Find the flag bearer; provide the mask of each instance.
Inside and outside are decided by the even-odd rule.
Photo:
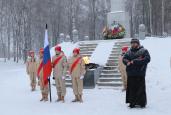
[[[39,79],[41,93],[42,97],[40,101],[48,101],[48,94],[49,88],[47,83],[45,86],[43,75],[43,57],[44,49],[42,48],[40,48],[39,54],[39,58],[37,71],[37,75]]]

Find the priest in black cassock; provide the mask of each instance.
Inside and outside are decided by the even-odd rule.
[[[127,81],[126,98],[126,103],[129,103],[129,107],[132,108],[138,107],[145,108],[147,103],[146,90],[145,80],[147,65],[150,61],[150,55],[147,49],[140,45],[140,43],[138,39],[132,39],[131,42],[131,47],[129,51],[125,54],[123,58],[123,62],[126,66],[126,70],[128,78]]]

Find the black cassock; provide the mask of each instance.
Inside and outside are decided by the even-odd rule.
[[[147,103],[146,92],[145,77],[143,76],[128,76],[127,86],[126,95],[126,103],[129,103],[135,105],[145,106]]]
[[[136,105],[140,105],[141,107],[145,107],[147,103],[146,90],[145,80],[147,65],[150,61],[150,56],[149,51],[142,47],[140,47],[135,49],[132,48],[125,54],[123,58],[123,62],[126,66],[127,75],[128,77],[127,82],[126,99],[126,103],[129,103],[134,106]],[[134,62],[129,65],[126,65],[130,62]]]

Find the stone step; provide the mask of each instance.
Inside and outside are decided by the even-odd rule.
[[[109,59],[119,59],[119,57],[117,56],[110,56]]]
[[[92,51],[92,52],[96,49],[93,48],[91,49],[80,49],[80,52],[88,51]]]
[[[79,47],[81,51],[82,50],[95,50],[96,47]]]
[[[116,55],[120,55],[122,53],[119,51],[120,52],[116,51],[111,51],[111,54]]]
[[[95,49],[97,47],[95,46],[83,46],[79,47],[81,49],[79,50],[86,49]]]
[[[116,76],[120,76],[122,74],[119,72],[117,72],[113,74],[109,73],[101,73],[101,75],[107,75]]]
[[[92,54],[94,52],[87,52],[89,51],[81,52],[80,50],[80,54]]]
[[[113,58],[115,56],[117,56],[121,54],[121,51],[111,51],[110,56],[110,58],[113,54]]]
[[[111,82],[115,81],[118,82],[116,81],[122,82],[121,78],[119,78],[115,77],[117,78],[109,77],[110,78],[106,77],[104,78],[99,78],[99,82]]]
[[[86,45],[84,46],[78,46],[81,48],[87,47],[86,48],[88,47],[89,48],[96,48],[98,46],[96,45]]]
[[[107,65],[102,68],[105,70],[113,70],[118,68],[118,66],[107,66]]]
[[[122,51],[117,51],[113,50],[112,49],[111,54],[120,54],[121,52]]]
[[[67,83],[72,83],[72,80],[68,78],[66,78],[65,81]]]
[[[65,83],[66,87],[72,87],[72,83]]]
[[[117,69],[109,70],[104,69],[103,68],[102,73],[110,73],[111,74],[118,73],[118,70]]]
[[[120,47],[119,47],[115,45],[112,49],[113,50],[120,50]]]
[[[118,61],[114,61],[110,60],[111,61],[107,61],[107,65],[118,65],[119,62]]]
[[[122,49],[119,47],[115,47],[113,48],[112,49],[112,50],[119,51]]]
[[[90,43],[79,43],[79,45],[98,45],[98,43],[88,42]]]
[[[85,43],[82,43],[78,45],[81,46],[97,46],[98,44],[89,43],[83,44]]]
[[[108,74],[104,73],[106,74],[102,73],[101,73],[100,77],[119,77],[120,79],[121,75],[120,73]]]
[[[118,57],[119,59],[119,57],[121,54],[122,53],[118,54],[112,53],[114,54],[110,54],[110,57]]]
[[[91,54],[83,54],[80,56],[84,57],[88,56],[86,57],[91,57]]]
[[[66,88],[67,87],[72,87],[72,81],[70,77],[68,76],[70,75],[67,75],[65,81]]]
[[[118,82],[120,81],[116,82],[97,82],[98,86],[108,86],[117,87],[121,87],[122,86],[122,82]]]
[[[114,54],[110,54],[110,57],[119,57],[121,53],[115,54],[117,53],[112,53]]]
[[[122,49],[119,47],[113,47],[112,50],[120,51]]]
[[[107,66],[118,66],[118,63],[106,63]]]
[[[106,60],[108,61],[111,62],[109,61],[114,62],[118,62],[119,60],[119,58],[115,59],[110,59]]]
[[[107,63],[109,65],[113,65],[111,64],[115,65],[118,65],[119,61],[117,60],[108,60]]]
[[[111,60],[107,60],[107,64],[118,64],[119,63],[118,59],[114,60],[113,59]]]

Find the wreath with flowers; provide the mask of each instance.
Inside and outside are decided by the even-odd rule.
[[[106,27],[108,26],[104,27],[103,32],[103,36],[106,40],[111,39],[120,39],[124,38],[125,34],[126,36],[126,31],[124,27],[120,24],[115,21],[110,25],[112,26],[108,27]]]

